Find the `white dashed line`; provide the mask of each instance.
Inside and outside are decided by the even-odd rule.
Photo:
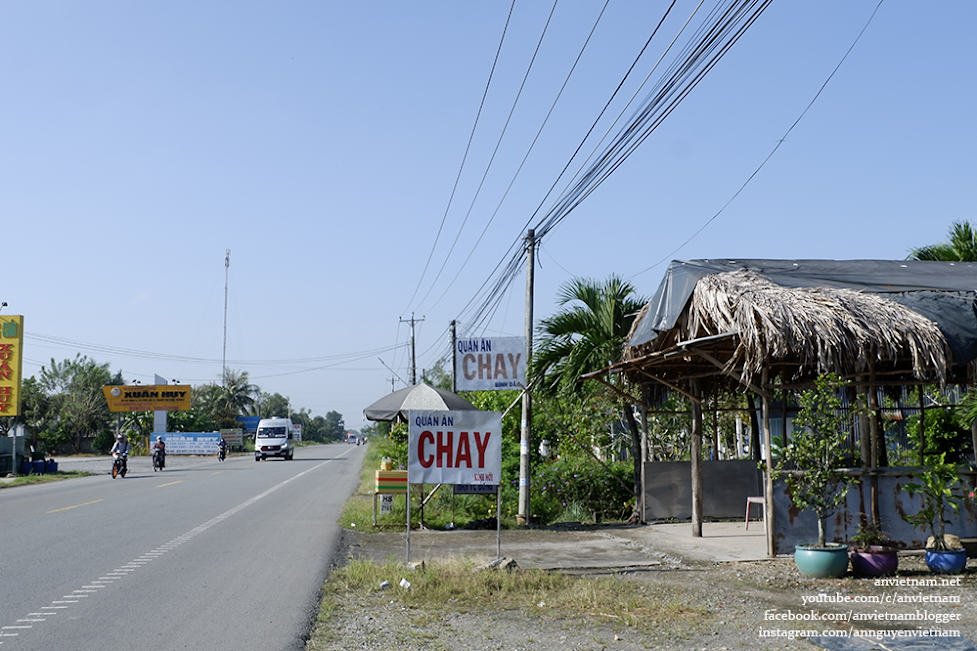
[[[51,604],[73,604],[90,595],[82,593],[94,593],[106,587],[114,585],[118,581],[128,577],[131,573],[183,544],[284,486],[330,462],[325,461],[294,476],[253,497],[180,536],[149,552],[143,554],[137,558],[82,586],[70,595],[66,595],[60,600],[52,601]],[[35,619],[20,619],[15,622],[44,622],[46,618],[57,614],[57,610],[68,609],[69,605],[40,606],[41,612],[28,613],[26,617]],[[0,638],[20,636],[20,632],[8,632],[8,630],[19,630],[32,629],[33,625],[0,626]],[[0,646],[5,643],[0,639]]]

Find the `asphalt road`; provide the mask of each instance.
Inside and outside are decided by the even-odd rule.
[[[251,456],[174,461],[165,471],[156,473],[139,459],[131,461],[128,476],[114,480],[106,475],[0,490],[0,651],[28,649],[61,649],[110,651],[135,648],[151,650],[188,649],[269,651],[303,649],[321,586],[342,537],[336,521],[343,504],[358,484],[364,447],[333,445],[298,448],[293,461],[273,460],[256,463]],[[106,473],[111,463],[103,458]]]

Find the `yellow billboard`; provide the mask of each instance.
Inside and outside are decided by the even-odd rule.
[[[23,355],[23,316],[17,315],[0,316],[0,416],[13,416],[20,415],[21,405],[21,390]]]
[[[110,411],[115,412],[191,410],[191,385],[137,385],[135,386],[103,386],[103,392]]]

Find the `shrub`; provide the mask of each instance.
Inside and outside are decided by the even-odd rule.
[[[612,519],[620,519],[630,514],[633,501],[633,463],[612,463],[602,464],[592,459],[564,458],[538,466],[533,481],[535,499],[532,506],[533,512],[545,522],[551,522],[565,513],[601,514]]]

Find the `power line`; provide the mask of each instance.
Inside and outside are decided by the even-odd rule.
[[[146,351],[82,342],[36,333],[24,333],[25,339],[32,339],[52,346],[74,350],[87,350],[114,356],[163,361],[213,365],[222,363],[221,359],[193,357]],[[317,364],[328,362],[337,364],[354,361],[370,356],[394,351],[404,347],[404,345],[396,345],[368,350],[325,356],[271,360],[229,360],[232,364],[240,366],[261,366]]]
[[[556,227],[633,153],[742,36],[770,4],[771,0],[732,0],[719,4],[706,17],[662,77],[655,85],[629,120],[595,159],[593,154],[587,159],[592,161],[579,172],[535,227],[538,239],[544,237]],[[500,263],[505,265],[487,291],[479,293],[465,308],[469,308],[477,297],[482,301],[476,309],[472,321],[479,322],[494,312],[505,291],[520,271],[521,249],[515,249],[516,243],[509,248],[509,258]],[[691,21],[691,17],[642,83],[642,88]]]
[[[532,141],[493,212],[476,241],[474,243],[455,276],[432,306],[432,308],[440,303],[460,276],[461,272],[468,264],[491,225],[494,221],[537,143],[543,131],[555,109],[591,40],[610,1],[606,0],[589,32],[548,111],[537,131]]]
[[[629,278],[634,278],[656,267],[669,259],[693,240],[724,212],[727,207],[738,197],[772,158],[789,135],[813,106],[838,71],[847,59],[870,25],[885,0],[879,0],[878,4],[846,52],[807,105],[763,160],[722,207],[688,238],[664,257],[645,269],[634,274]]]
[[[429,290],[421,300],[422,304],[430,294],[445,268],[452,254],[469,219],[504,139],[516,109],[541,48],[559,0],[554,0],[551,9],[524,74],[518,90],[512,102],[507,116],[490,157],[487,163],[460,227]]]
[[[412,304],[422,283],[433,256],[442,232],[463,172],[474,137],[495,72],[512,16],[516,0],[512,0],[500,40],[475,118],[464,153],[453,187],[434,241],[426,263],[411,298],[408,302],[408,306]]]

